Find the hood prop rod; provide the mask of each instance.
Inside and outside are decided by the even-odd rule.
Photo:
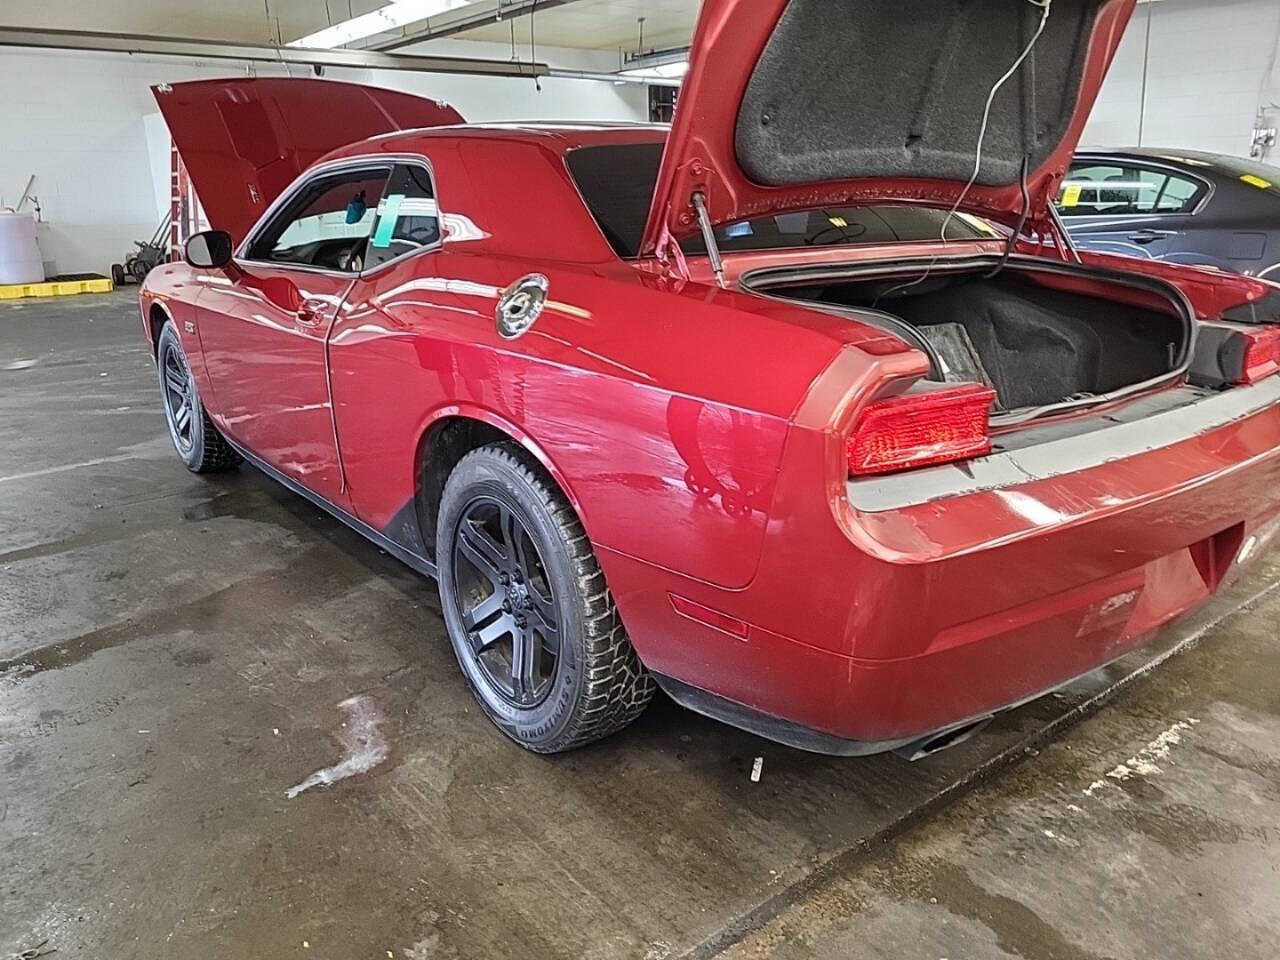
[[[695,209],[700,229],[712,269],[721,288],[727,287],[724,277],[723,263],[711,222],[705,199],[705,195],[701,192],[694,192],[691,198],[692,205]]]

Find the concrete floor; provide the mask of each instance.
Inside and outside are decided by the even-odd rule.
[[[658,702],[626,733],[594,747],[551,760],[520,752],[489,727],[465,690],[444,634],[433,586],[251,469],[211,481],[188,475],[170,451],[130,292],[112,295],[0,306],[0,958],[43,942],[60,957],[457,958],[887,957],[1162,958],[1274,958],[1280,933],[1280,593],[1280,555],[1267,558],[1210,606],[1148,647],[1067,690],[1002,717],[980,738],[913,765],[894,757],[836,760],[790,751]],[[286,790],[340,757],[344,715],[337,704],[366,694],[391,756],[368,775],[286,798]],[[748,779],[754,757],[765,758],[760,783]]]

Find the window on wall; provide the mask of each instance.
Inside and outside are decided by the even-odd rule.
[[[394,167],[377,210],[377,217],[365,258],[366,268],[375,266],[408,253],[437,244],[441,240],[440,221],[432,180],[426,167],[415,164],[399,164]]]
[[[251,242],[248,253],[251,260],[310,266],[356,273],[363,269],[366,244],[371,234],[390,168],[366,168],[322,175],[304,185],[285,206]]]
[[[1143,216],[1188,213],[1195,209],[1204,189],[1200,181],[1172,173],[1161,168],[1151,168],[1125,163],[1116,164],[1084,162],[1072,166],[1062,185],[1056,205],[1063,217],[1086,216]]]

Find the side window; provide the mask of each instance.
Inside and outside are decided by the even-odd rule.
[[[1107,164],[1087,163],[1072,166],[1063,183],[1056,205],[1061,216],[1142,216],[1154,213],[1181,213],[1193,210],[1203,188],[1195,181],[1154,169]]]
[[[1163,191],[1156,204],[1156,210],[1163,213],[1189,213],[1194,210],[1202,192],[1202,185],[1196,181],[1174,175],[1170,175]]]
[[[306,265],[341,271],[359,272],[365,264],[366,244],[372,234],[377,210],[383,198],[389,168],[364,168],[359,170],[323,175],[304,186],[252,241],[248,251],[250,259],[277,263]]]
[[[377,217],[365,258],[366,268],[375,266],[416,250],[437,244],[441,239],[439,213],[430,174],[425,166],[413,164],[398,164],[393,169],[383,196],[377,208]]]
[[[1165,180],[1165,175],[1130,167],[1106,164],[1073,165],[1063,183],[1056,205],[1063,217],[1107,215],[1111,216],[1136,215],[1149,212],[1154,209],[1155,201]]]

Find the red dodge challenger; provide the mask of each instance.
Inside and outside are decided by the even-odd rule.
[[[1280,500],[1280,287],[1211,271],[1075,251],[1051,206],[1135,0],[921,2],[905,18],[898,0],[705,0],[674,125],[468,125],[449,107],[405,94],[321,80],[242,79],[159,86],[155,94],[215,229],[190,238],[185,261],[154,270],[140,298],[173,445],[191,471],[217,471],[248,461],[439,583],[444,618],[463,674],[497,727],[531,751],[559,752],[613,733],[638,717],[658,686],[686,707],[804,750],[850,755],[900,748],[916,756],[964,738],[994,715],[1112,661],[1209,597],[1276,534]]]

